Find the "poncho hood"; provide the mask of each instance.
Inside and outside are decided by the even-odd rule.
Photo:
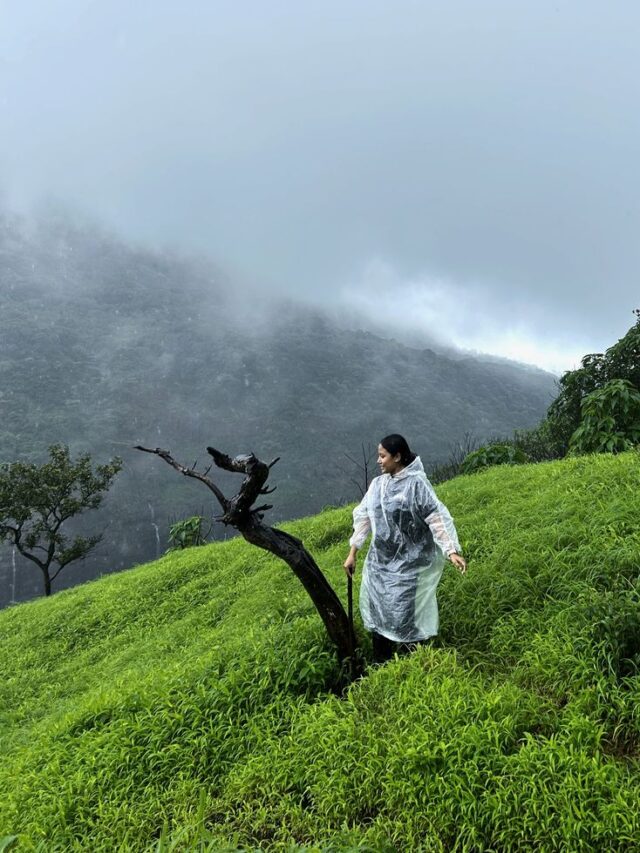
[[[420,457],[417,455],[413,462],[412,462],[392,477],[394,480],[398,480],[413,476],[426,476],[422,462]]]

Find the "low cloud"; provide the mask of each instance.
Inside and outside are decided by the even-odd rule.
[[[27,4],[4,3],[0,43],[0,202],[27,212],[49,197],[85,212],[132,243],[204,254],[228,277],[231,296],[249,293],[267,306],[285,295],[367,318],[377,329],[527,360],[557,371],[573,366],[583,353],[606,348],[628,330],[638,299],[640,199],[638,86],[640,5],[548,0],[527,4],[496,0],[366,2],[271,3],[150,3],[29,0]]]
[[[538,316],[528,307],[524,298],[513,297],[505,304],[500,304],[499,295],[488,285],[476,282],[465,284],[426,274],[412,278],[403,278],[389,262],[376,257],[367,264],[359,277],[344,286],[338,296],[335,315],[351,326],[366,325],[383,334],[399,338],[416,345],[461,349],[469,352],[490,354],[538,366],[551,372],[558,373],[578,367],[581,357],[589,350],[589,339],[567,341],[545,330],[544,316]]]

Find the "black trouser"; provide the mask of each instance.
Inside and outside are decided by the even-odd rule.
[[[373,656],[374,663],[382,663],[391,659],[396,652],[400,655],[409,653],[415,650],[417,646],[428,642],[432,638],[410,643],[398,643],[389,639],[386,637],[375,632],[372,632]]]

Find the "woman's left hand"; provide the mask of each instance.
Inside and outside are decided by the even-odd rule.
[[[448,555],[448,559],[454,564],[461,574],[465,574],[467,570],[466,562],[462,556],[454,552]]]

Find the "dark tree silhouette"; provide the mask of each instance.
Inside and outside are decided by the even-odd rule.
[[[344,455],[355,467],[358,475],[350,478],[350,482],[357,488],[361,499],[365,495],[369,487],[372,476],[373,465],[372,461],[377,451],[370,443],[365,446],[364,441],[361,445],[361,461],[346,453]]]
[[[288,564],[311,598],[336,649],[339,661],[352,678],[362,673],[362,658],[352,626],[341,602],[311,555],[300,540],[281,530],[265,525],[262,521],[264,513],[273,507],[266,503],[257,507],[252,506],[260,496],[272,493],[276,489],[265,487],[271,469],[279,459],[267,464],[261,461],[253,454],[240,455],[232,458],[212,447],[206,449],[219,469],[246,475],[238,493],[233,498],[227,498],[208,476],[210,468],[203,472],[185,466],[177,462],[167,450],[136,445],[136,449],[157,455],[183,475],[197,479],[213,492],[223,511],[216,521],[232,526],[249,542],[276,555]]]

